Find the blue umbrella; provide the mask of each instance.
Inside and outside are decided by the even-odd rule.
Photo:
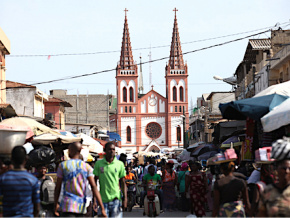
[[[279,105],[289,97],[277,94],[273,94],[271,95],[267,95],[259,97],[243,99],[242,100],[232,101],[228,103],[223,103],[219,104],[219,108],[222,114],[223,118],[227,119],[236,120],[244,120],[248,117],[255,120],[258,120],[270,111],[275,107]]]

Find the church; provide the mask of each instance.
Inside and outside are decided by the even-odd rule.
[[[125,150],[126,152],[147,151],[159,152],[163,148],[172,148],[183,147],[184,141],[183,129],[188,127],[188,83],[187,79],[188,75],[188,70],[187,65],[183,60],[176,13],[174,8],[175,14],[171,46],[169,60],[165,67],[166,96],[163,96],[154,90],[153,85],[151,90],[145,94],[142,93],[143,88],[142,71],[138,75],[138,68],[132,54],[132,49],[130,39],[126,9],[120,58],[116,70],[117,115],[110,121],[115,122],[117,132],[121,137],[121,142],[118,142],[118,146]]]

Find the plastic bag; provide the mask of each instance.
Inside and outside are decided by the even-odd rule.
[[[28,155],[29,157],[28,161],[28,165],[35,167],[39,165],[48,165],[54,162],[55,160],[56,155],[53,149],[43,146],[41,146],[37,148],[32,150]]]

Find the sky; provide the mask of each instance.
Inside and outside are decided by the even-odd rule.
[[[51,0],[47,1],[27,0],[0,0],[0,26],[5,32],[11,43],[11,54],[6,57],[6,79],[27,84],[33,84],[75,76],[105,71],[105,72],[74,79],[66,79],[62,81],[35,85],[41,90],[49,94],[49,90],[56,89],[66,89],[69,94],[116,94],[116,88],[115,69],[120,58],[120,53],[125,14],[124,9],[128,9],[127,15],[134,60],[139,64],[141,55],[143,63],[149,61],[150,46],[152,60],[169,57],[174,18],[173,8],[178,8],[177,17],[180,37],[183,52],[188,52],[247,36],[273,28],[278,22],[283,29],[290,29],[290,18],[289,13],[290,1],[286,0],[247,0],[239,1],[225,0],[213,1],[205,0],[201,1],[191,0],[148,0],[144,1],[132,0],[85,0],[81,1],[71,0]],[[228,91],[232,89],[231,85],[212,79],[216,75],[224,78],[233,76],[238,65],[242,61],[248,42],[248,38],[229,44],[187,54],[183,56],[188,66],[188,95],[189,107],[196,103],[196,99],[204,93],[210,93],[214,91]],[[152,82],[156,91],[165,97],[165,68],[167,60],[162,60],[151,63]],[[142,65],[144,89],[145,94],[151,89],[149,82],[149,64]],[[250,38],[270,38],[270,31]],[[59,54],[79,54],[77,55],[57,55]]]

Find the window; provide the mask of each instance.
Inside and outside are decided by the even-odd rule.
[[[127,102],[127,90],[125,86],[123,89],[123,102]]]
[[[183,87],[180,87],[180,91],[179,89],[180,95],[180,101],[183,102],[184,100],[183,91]]]
[[[127,106],[125,106],[125,113],[127,113]]]
[[[129,113],[132,113],[132,107],[130,105],[129,109]]]
[[[175,85],[173,88],[173,101],[177,101],[177,91]]]
[[[149,123],[146,127],[145,131],[148,137],[152,139],[156,139],[160,137],[162,133],[162,128],[159,124],[155,122],[150,122],[152,123]]]
[[[130,98],[130,102],[133,102],[133,88],[131,86],[129,90]]]
[[[179,125],[177,128],[176,126],[176,138],[179,143],[181,140],[181,129]]]
[[[127,142],[131,142],[131,130],[130,126],[127,126],[126,133],[127,138],[126,136],[127,139]]]
[[[175,112],[177,112],[177,106],[175,106]]]
[[[179,112],[182,112],[182,108],[183,107],[179,106]]]

